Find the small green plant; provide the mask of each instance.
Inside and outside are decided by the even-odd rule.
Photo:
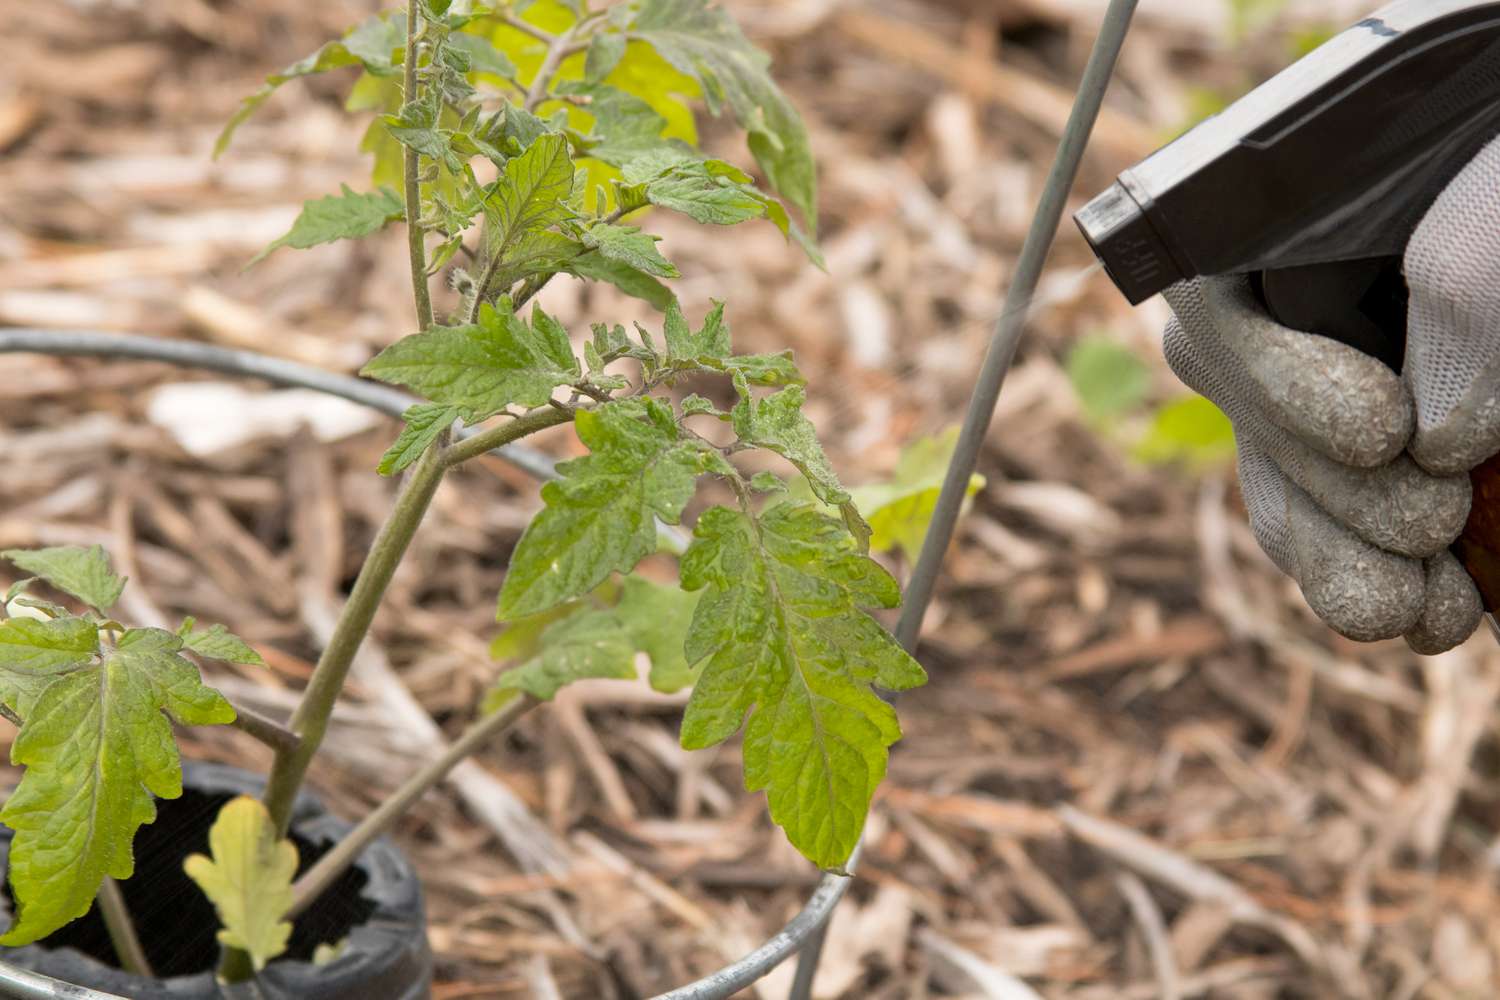
[[[899,604],[898,584],[868,553],[872,530],[839,480],[803,410],[805,381],[790,353],[736,354],[722,303],[693,324],[663,283],[678,271],[633,219],[654,207],[717,226],[767,219],[816,262],[815,170],[803,122],[767,73],[768,60],[710,0],[637,0],[596,8],[581,0],[489,4],[418,0],[406,12],[378,15],[268,80],[233,116],[218,147],[285,81],[342,67],[359,67],[349,107],[376,112],[363,146],[374,155],[374,186],[308,201],[289,232],[264,252],[361,237],[405,221],[417,330],[379,353],[363,372],[421,395],[378,469],[407,477],[295,712],[284,729],[236,710],[203,683],[185,653],[255,663],[254,650],[221,628],[130,629],[107,617],[123,586],[98,548],[6,553],[16,565],[90,607],[80,615],[13,589],[9,603],[44,615],[0,620],[0,702],[19,730],[13,757],[27,772],[0,817],[16,830],[9,872],[19,913],[0,944],[35,942],[85,912],[97,897],[127,967],[133,928],[111,880],[131,876],[133,832],[154,817],[154,798],[179,795],[182,776],[169,724],[241,724],[277,751],[262,800],[229,803],[211,832],[212,857],[194,856],[185,865],[221,914],[222,979],[245,980],[284,951],[290,921],[460,757],[574,679],[634,677],[638,651],[651,660],[650,683],[667,692],[692,687],[680,730],[685,748],[709,747],[744,729],[744,782],[767,793],[771,817],[814,864],[837,871],[855,846],[899,728],[894,710],[874,690],[919,686],[925,673],[870,614]],[[514,551],[498,602],[497,655],[514,663],[498,675],[470,729],[297,880],[287,830],[292,804],[383,593],[446,473],[486,452],[562,423],[572,425],[588,454],[562,464]],[[663,311],[652,329],[597,323],[581,344],[531,299],[559,274],[609,283]],[[912,550],[930,514],[947,441],[911,457],[873,503],[878,542]],[[766,188],[739,167],[698,150],[691,100],[740,123]],[[778,475],[741,473],[735,457],[752,449],[775,453],[806,482],[807,498],[790,493]],[[643,558],[678,555],[679,583],[663,584],[633,574]],[[690,379],[697,388],[718,379],[731,407],[667,391]],[[452,308],[436,311],[428,283],[444,272]]]
[[[1065,361],[1065,370],[1087,420],[1102,435],[1125,446],[1135,459],[1154,465],[1179,465],[1195,471],[1216,468],[1234,460],[1235,442],[1231,422],[1212,402],[1198,395],[1180,396],[1151,406],[1151,374],[1141,357],[1106,334],[1092,334],[1075,343]]]

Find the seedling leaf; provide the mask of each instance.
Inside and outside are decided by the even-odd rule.
[[[902,550],[908,558],[915,558],[920,550],[933,514],[951,456],[956,445],[959,429],[955,427],[940,435],[919,439],[905,448],[890,481],[852,488],[851,493],[855,504],[867,517],[872,530],[871,547],[878,551]],[[965,497],[971,497],[986,484],[983,475],[971,475]]]
[[[611,610],[590,610],[566,617],[548,626],[542,633],[540,652],[525,664],[502,673],[485,697],[481,710],[488,712],[499,708],[523,691],[541,700],[551,700],[560,689],[573,681],[588,678],[628,679],[635,676],[634,649],[629,635]]]
[[[267,808],[254,798],[243,794],[224,805],[209,832],[211,857],[194,853],[184,860],[183,869],[213,903],[222,926],[217,936],[222,945],[247,951],[257,972],[285,951],[292,931],[292,922],[282,919],[293,902],[292,882],[298,865],[298,850],[289,839],[278,839]]]
[[[23,718],[30,715],[36,699],[59,674],[88,663],[99,649],[98,629],[94,622],[71,616],[51,620],[17,617],[0,622],[0,700]]]
[[[753,398],[744,376],[736,374],[735,383],[742,397],[733,410],[734,428],[743,442],[772,451],[783,456],[807,477],[815,496],[825,503],[836,506],[850,504],[850,494],[843,488],[816,435],[816,429],[801,412],[806,394],[800,385],[792,385],[761,399]]]

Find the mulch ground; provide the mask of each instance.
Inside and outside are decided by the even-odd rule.
[[[1062,234],[981,462],[988,484],[963,524],[922,644],[932,683],[900,701],[905,734],[871,818],[859,881],[833,922],[815,993],[819,998],[1488,997],[1497,993],[1500,787],[1494,775],[1500,656],[1488,634],[1443,657],[1420,660],[1398,642],[1356,647],[1323,630],[1253,544],[1229,470],[1144,466],[1120,443],[1131,429],[1089,422],[1062,366],[1071,344],[1101,331],[1148,358],[1155,400],[1181,395],[1156,355],[1162,307],[1126,308],[1069,225]],[[340,112],[346,75],[287,86],[216,164],[207,155],[219,124],[258,81],[369,12],[356,0],[78,0],[0,5],[0,325],[120,330],[238,346],[349,373],[412,323],[400,234],[243,263],[288,226],[302,200],[363,181],[358,122]],[[689,315],[722,298],[744,349],[792,346],[812,379],[810,410],[847,482],[889,474],[904,442],[957,422],[1041,184],[1103,0],[734,1],[810,123],[820,161],[827,274],[813,269],[767,225],[724,235],[661,219]],[[583,684],[529,717],[425,800],[396,833],[426,883],[440,997],[636,997],[689,981],[759,944],[798,909],[816,878],[741,786],[737,748],[687,755],[674,739],[681,700],[615,682]],[[222,621],[256,644],[269,668],[208,667],[211,682],[271,714],[288,711],[395,488],[372,470],[395,430],[390,421],[156,364],[12,355],[0,359],[0,547],[102,541],[134,580],[126,610],[137,622]],[[505,559],[538,500],[533,480],[489,459],[446,484],[383,608],[311,784],[340,814],[359,817],[467,721],[495,666],[487,652]],[[1078,189],[1077,204],[1186,122],[1202,87],[1239,88],[1283,62],[1296,13],[1236,44],[1217,4],[1146,3]],[[649,319],[639,306],[557,281],[542,301],[576,332],[593,320]],[[268,755],[239,732],[184,732],[187,755],[261,767]],[[784,997],[789,968],[744,995]],[[556,456],[577,451],[564,431],[538,441]],[[738,156],[738,138],[710,125],[708,141]]]

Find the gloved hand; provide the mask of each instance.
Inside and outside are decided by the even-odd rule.
[[[1331,627],[1350,638],[1367,641],[1404,635],[1414,650],[1428,655],[1454,647],[1472,634],[1484,614],[1478,591],[1447,547],[1463,530],[1470,504],[1469,471],[1500,449],[1500,140],[1473,159],[1431,207],[1409,242],[1404,265],[1411,294],[1406,360],[1400,377],[1376,360],[1333,340],[1281,327],[1264,312],[1245,278],[1212,278],[1180,283],[1164,293],[1176,314],[1163,337],[1167,360],[1180,379],[1224,410],[1235,426],[1241,484],[1255,537],[1275,562],[1298,582],[1311,608]]]

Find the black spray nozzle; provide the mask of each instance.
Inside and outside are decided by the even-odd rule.
[[[1310,330],[1315,318],[1295,311],[1317,298],[1322,266],[1352,261],[1361,275],[1388,277],[1418,222],[1442,189],[1483,146],[1500,133],[1500,2],[1467,0],[1401,0],[1350,28],[1245,97],[1122,174],[1117,182],[1074,217],[1116,285],[1135,304],[1182,279],[1209,275],[1266,273],[1266,290],[1289,289],[1284,307],[1268,294],[1273,313],[1286,324]],[[1337,285],[1351,301],[1313,309],[1318,316],[1391,298],[1342,279]],[[1284,281],[1269,274],[1284,270],[1292,272]]]

